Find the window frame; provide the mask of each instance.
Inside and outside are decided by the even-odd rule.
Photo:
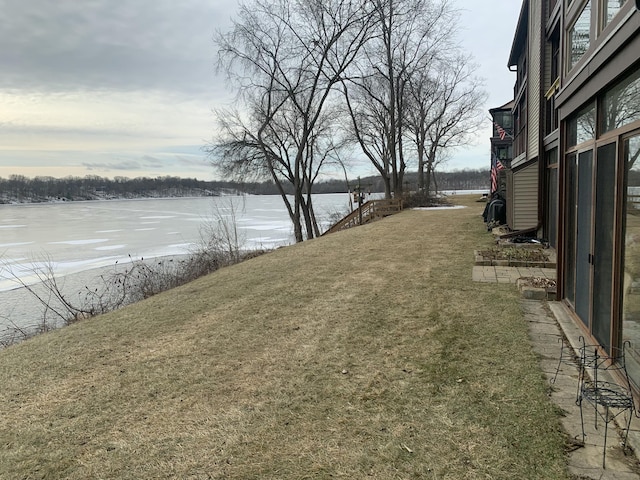
[[[565,71],[568,73],[575,69],[583,60],[593,45],[595,40],[594,29],[594,3],[599,5],[598,0],[586,0],[581,4],[575,4],[574,6],[579,7],[575,11],[570,22],[568,23],[569,27],[565,31],[565,37],[566,41],[565,48],[566,59],[565,66]],[[574,61],[573,50],[573,31],[585,12],[588,12],[589,19],[588,40],[586,48],[579,58]]]
[[[615,14],[609,19],[608,9],[609,3],[613,0],[600,0],[599,17],[599,23],[598,21],[599,29],[599,33],[605,30],[608,26],[612,24],[619,15],[621,11],[623,11],[628,1],[629,0],[622,0],[622,3]]]

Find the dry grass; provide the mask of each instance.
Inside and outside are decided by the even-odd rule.
[[[351,479],[567,479],[559,422],[529,344],[515,287],[472,283],[473,248],[489,244],[480,216],[483,205],[459,197],[471,207],[463,210],[408,211],[376,223],[276,251],[215,273],[122,310],[50,333],[0,352],[0,402],[3,417],[0,429],[0,478],[85,478],[276,479],[340,478]]]

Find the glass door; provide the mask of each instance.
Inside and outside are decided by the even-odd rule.
[[[616,216],[617,142],[597,147],[596,172],[596,180],[595,211],[593,223],[593,284],[591,332],[602,346],[616,345],[618,341],[612,338],[612,313],[614,262],[614,231]]]
[[[630,375],[636,385],[640,385],[640,159],[640,132],[623,140],[622,145],[625,170],[624,208],[623,215],[623,255],[622,302],[622,335],[623,341],[630,341],[630,346],[627,356],[627,363]]]
[[[612,337],[612,315],[615,238],[616,206],[617,145],[615,141],[604,145],[599,145],[595,151],[591,149],[568,156],[567,173],[567,227],[565,292],[565,296],[588,331],[605,347],[617,343]]]
[[[592,217],[593,195],[593,151],[589,150],[578,154],[577,199],[575,269],[575,310],[584,324],[588,327],[590,318],[591,266],[593,261],[592,250]]]

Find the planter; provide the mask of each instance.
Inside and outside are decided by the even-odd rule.
[[[556,300],[556,284],[555,280],[551,280],[539,277],[521,277],[516,281],[516,285],[520,292],[523,298],[534,300]]]
[[[535,250],[529,246],[522,248],[518,247],[498,248],[494,248],[490,250],[478,251],[474,251],[475,260],[475,264],[479,266],[529,267],[542,268],[556,268],[555,250],[551,249],[544,249],[536,248]]]

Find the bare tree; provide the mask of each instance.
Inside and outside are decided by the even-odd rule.
[[[603,127],[608,131],[615,129],[633,122],[640,119],[640,75],[634,74],[612,89],[607,94],[603,103],[604,109],[604,123]],[[595,134],[595,118],[594,122],[589,125],[587,131],[592,134]]]
[[[418,189],[428,193],[431,187],[431,179],[439,158],[443,158],[439,153],[444,149],[457,147],[465,143],[481,126],[484,120],[481,108],[486,96],[481,83],[473,74],[474,67],[469,57],[458,54],[435,62],[432,68],[433,73],[426,71],[414,77],[407,88],[410,108],[408,107],[407,126],[418,155]]]
[[[229,33],[217,35],[220,63],[239,90],[237,109],[218,111],[219,132],[209,149],[214,165],[227,175],[239,178],[270,178],[277,187],[292,220],[296,242],[317,236],[319,232],[312,205],[311,188],[325,164],[337,154],[340,144],[333,139],[335,116],[330,108],[335,94],[334,89],[368,38],[371,18],[367,0],[256,0],[241,6],[238,19]],[[291,190],[292,200],[287,194]]]
[[[407,164],[408,149],[404,144],[407,134],[408,85],[416,82],[422,71],[431,69],[434,62],[452,47],[451,43],[455,30],[454,11],[449,0],[372,0],[376,28],[358,61],[353,67],[350,76],[343,81],[342,88],[351,122],[351,130],[354,139],[383,178],[386,196],[401,196],[403,192],[403,179]]]

